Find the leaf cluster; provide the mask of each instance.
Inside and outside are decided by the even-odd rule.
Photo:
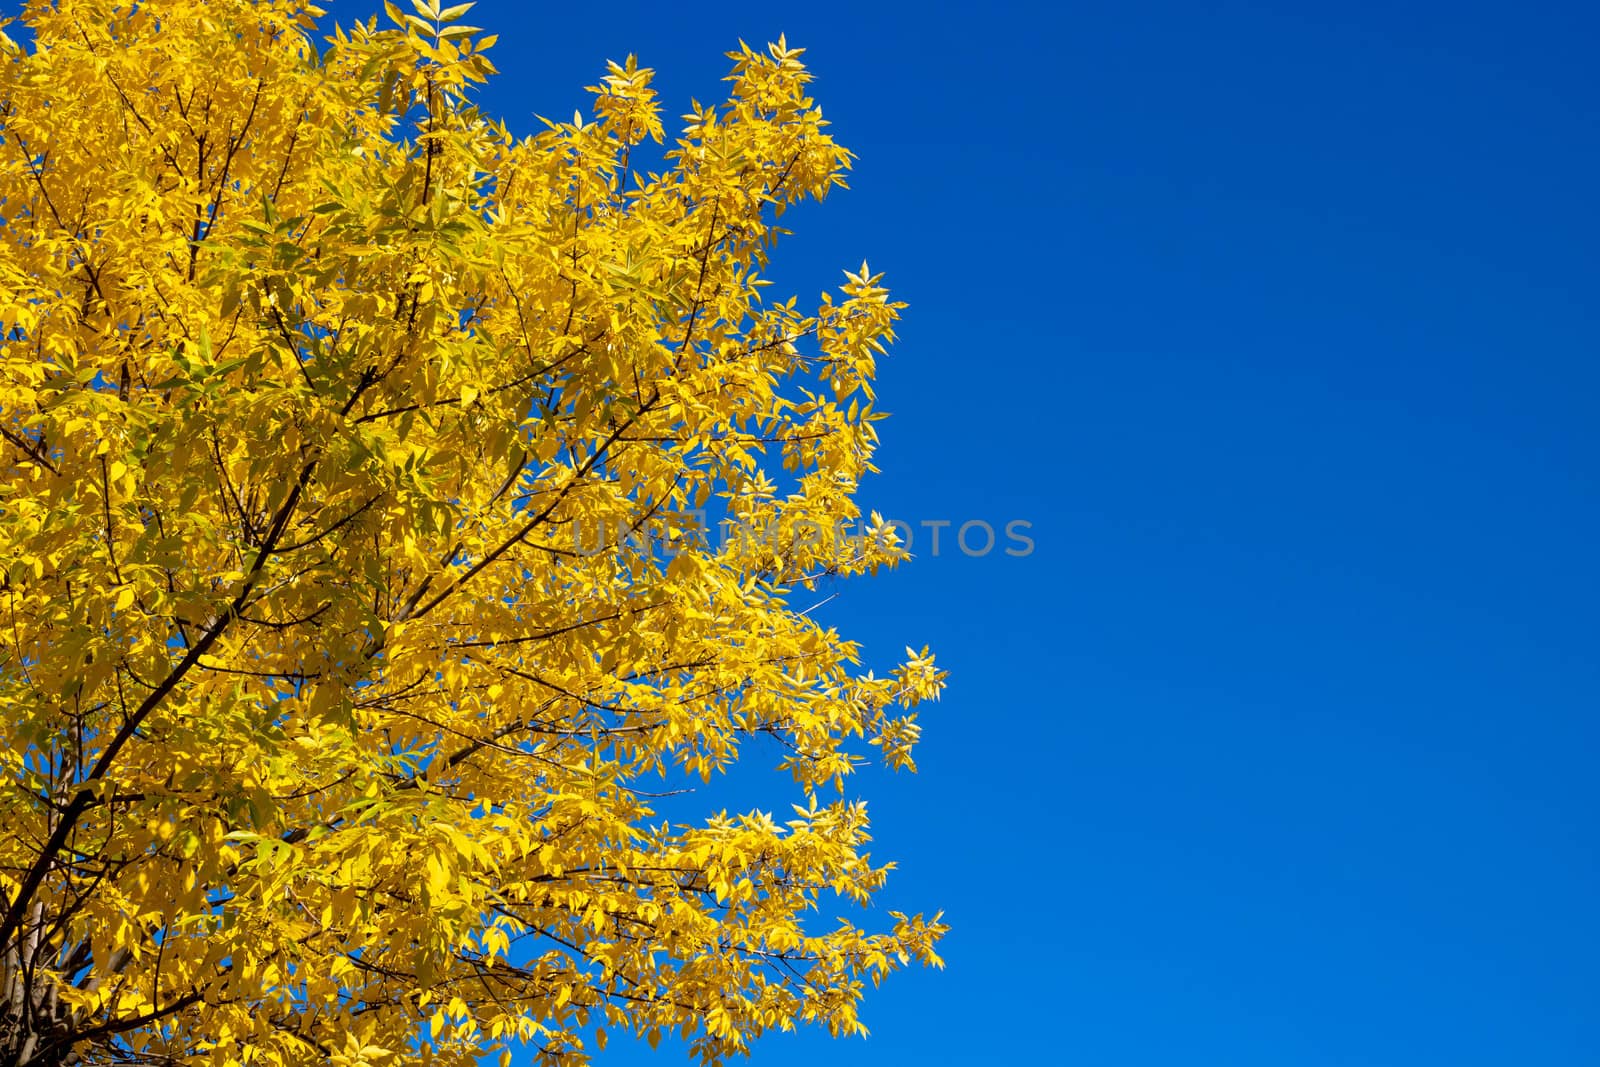
[[[910,960],[937,963],[938,921],[899,915],[884,933],[817,923],[827,900],[866,902],[883,883],[859,802],[822,800],[874,747],[891,766],[911,766],[916,703],[936,696],[944,679],[926,650],[883,679],[858,670],[858,646],[791,605],[795,589],[902,560],[893,537],[802,537],[862,518],[854,496],[877,443],[872,377],[901,307],[865,265],[811,310],[764,293],[783,210],[842,185],[851,156],[829,136],[795,48],[738,49],[725,103],[695,108],[668,143],[648,70],[629,57],[592,86],[592,113],[518,138],[472,105],[494,41],[430,0],[318,36],[319,10],[302,0],[34,0],[25,17],[31,43],[0,42],[0,885],[0,1063],[471,1065],[488,1049],[527,1041],[545,1063],[580,1063],[618,1027],[649,1038],[681,1031],[709,1063],[802,1020],[854,1034],[863,987]],[[675,824],[656,811],[662,781],[725,771],[757,737],[778,745],[800,802],[784,822],[760,812]],[[583,531],[641,532],[665,517],[707,507],[767,533],[757,540],[581,545]],[[635,173],[630,155],[644,141],[664,142],[661,172]]]

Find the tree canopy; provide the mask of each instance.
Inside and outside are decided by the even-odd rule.
[[[854,502],[877,441],[872,376],[901,307],[865,265],[814,309],[768,295],[764,276],[785,208],[841,185],[851,155],[829,136],[796,48],[737,49],[725,103],[694,108],[668,142],[648,70],[629,58],[597,79],[590,112],[519,137],[473,106],[494,39],[426,1],[340,28],[303,0],[34,0],[0,43],[0,953],[0,1064],[474,1064],[484,1053],[526,1042],[544,1062],[583,1062],[619,1028],[649,1039],[680,1031],[707,1062],[741,1051],[762,1032],[809,1022],[853,1034],[863,987],[910,960],[937,963],[938,919],[892,913],[877,933],[831,916],[882,887],[888,867],[869,858],[866,809],[842,785],[863,758],[910,768],[916,706],[944,683],[926,649],[881,678],[861,669],[858,646],[807,614],[804,587],[903,560],[892,530]],[[682,815],[686,801],[659,795],[726,770],[757,737],[794,784],[793,811]],[[683,519],[699,510],[759,536],[711,537]]]

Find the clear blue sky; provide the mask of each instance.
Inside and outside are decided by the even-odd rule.
[[[953,679],[928,716],[919,776],[861,780],[876,816],[876,855],[901,861],[884,905],[947,909],[947,971],[904,974],[868,1001],[869,1041],[778,1038],[757,1049],[754,1064],[1062,1063],[1110,1067],[1393,1067],[1600,1064],[1600,830],[1600,666],[1596,395],[1600,395],[1599,16],[1589,3],[1074,3],[1065,5],[482,3],[468,20],[503,33],[486,108],[531,133],[534,113],[569,116],[607,60],[635,52],[658,72],[671,115],[718,96],[726,47],[786,35],[806,47],[837,136],[861,155],[851,191],[792,218],[797,235],[778,255],[778,278],[808,300],[865,257],[910,304],[900,344],[881,369],[885,446],[866,503],[904,519],[1031,520],[1038,549],[1026,559],[927,553],[891,577],[847,585],[826,611],[885,665],[907,644],[933,644]],[[745,807],[773,806],[774,790],[755,782]],[[615,1063],[663,1062],[614,1043]]]

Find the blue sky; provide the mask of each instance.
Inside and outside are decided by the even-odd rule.
[[[1139,1067],[1177,1063],[1314,1067],[1599,1063],[1600,834],[1597,506],[1600,232],[1596,9],[1583,4],[1074,3],[1066,6],[538,4],[483,0],[469,20],[502,33],[486,109],[531,133],[534,113],[570,115],[606,60],[637,51],[677,115],[691,97],[716,99],[727,47],[786,35],[808,49],[818,99],[860,161],[850,191],[792,216],[796,234],[776,258],[778,280],[808,300],[866,257],[911,308],[880,378],[885,444],[864,501],[904,520],[1030,520],[1037,549],[1025,559],[927,552],[892,576],[843,586],[828,615],[887,665],[905,644],[932,644],[953,679],[926,718],[919,776],[860,780],[875,813],[876,855],[900,861],[884,906],[947,910],[947,970],[901,975],[867,1002],[868,1041],[781,1036],[756,1049],[755,1065],[1010,1062]],[[776,791],[752,778],[748,807],[772,806]],[[662,1062],[614,1042],[612,1063]]]

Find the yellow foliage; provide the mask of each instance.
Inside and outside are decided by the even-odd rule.
[[[593,113],[519,139],[471,106],[470,88],[493,74],[489,37],[427,0],[330,31],[304,0],[31,0],[22,32],[0,39],[0,1006],[0,1062],[453,1065],[525,1041],[547,1062],[579,1062],[613,1030],[689,1033],[708,1062],[803,1019],[852,1034],[864,981],[933,953],[943,925],[898,915],[889,933],[806,926],[825,894],[863,903],[883,884],[860,803],[819,803],[816,788],[850,774],[865,740],[892,766],[911,767],[915,706],[944,683],[926,649],[884,679],[855,673],[857,646],[788,604],[795,586],[894,564],[906,555],[877,516],[863,524],[853,495],[877,444],[871,379],[900,307],[865,264],[812,313],[762,295],[783,209],[841,184],[851,156],[828,135],[796,48],[738,49],[725,104],[695,108],[667,145],[649,70],[628,58],[592,85]],[[778,739],[804,803],[782,824],[761,812],[675,825],[651,808],[663,774],[715,775],[757,734]],[[762,534],[723,540],[655,529],[699,507]]]

